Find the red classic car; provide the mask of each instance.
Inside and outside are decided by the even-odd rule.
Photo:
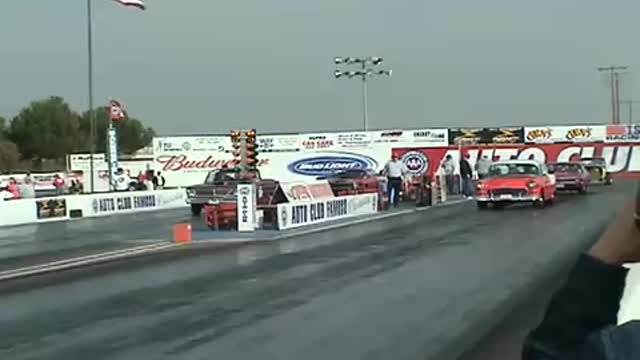
[[[551,174],[544,163],[532,160],[510,160],[497,162],[490,166],[487,178],[481,180],[477,183],[475,200],[479,209],[487,209],[489,204],[498,207],[513,203],[529,202],[539,207],[552,204],[556,194],[555,176]]]
[[[588,186],[591,180],[591,174],[581,162],[558,162],[556,163],[551,163],[547,164],[548,168],[556,176],[556,186],[557,190],[562,190],[577,191],[582,194],[586,193],[588,189]]]

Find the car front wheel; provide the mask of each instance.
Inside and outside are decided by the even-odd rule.
[[[193,216],[199,216],[201,213],[203,206],[200,204],[191,204],[191,211]]]

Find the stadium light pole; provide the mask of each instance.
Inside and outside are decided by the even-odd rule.
[[[597,69],[600,73],[604,72],[608,73],[610,86],[611,96],[612,120],[613,124],[620,124],[620,115],[619,82],[619,77],[620,71],[628,70],[629,66],[609,66],[607,67],[600,67]]]
[[[88,97],[89,109],[90,131],[89,137],[90,153],[90,192],[94,194],[94,165],[95,143],[95,118],[94,109],[93,86],[93,54],[92,31],[92,13],[91,0],[87,0],[87,44],[88,66]]]
[[[350,71],[334,70],[334,77],[337,78],[345,77],[349,79],[356,77],[360,78],[362,82],[363,119],[364,132],[368,130],[368,109],[367,80],[372,77],[382,75],[392,76],[392,70],[376,70],[375,66],[379,65],[384,60],[380,57],[368,57],[364,58],[346,57],[345,58],[339,57],[335,57],[333,62],[337,65],[359,65],[361,69],[354,71]]]

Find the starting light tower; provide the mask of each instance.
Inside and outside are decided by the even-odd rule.
[[[241,172],[245,172],[257,169],[258,159],[258,150],[257,152],[258,145],[256,139],[256,129],[251,129],[249,130],[232,130],[230,133],[232,148],[232,153],[236,166],[240,168]]]

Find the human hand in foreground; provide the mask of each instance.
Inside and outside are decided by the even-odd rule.
[[[606,263],[613,265],[621,265],[625,263],[635,263],[640,262],[640,232],[634,216],[635,212],[635,202],[628,202],[616,216],[615,220],[610,224],[594,246],[590,249],[589,254],[594,257]]]

